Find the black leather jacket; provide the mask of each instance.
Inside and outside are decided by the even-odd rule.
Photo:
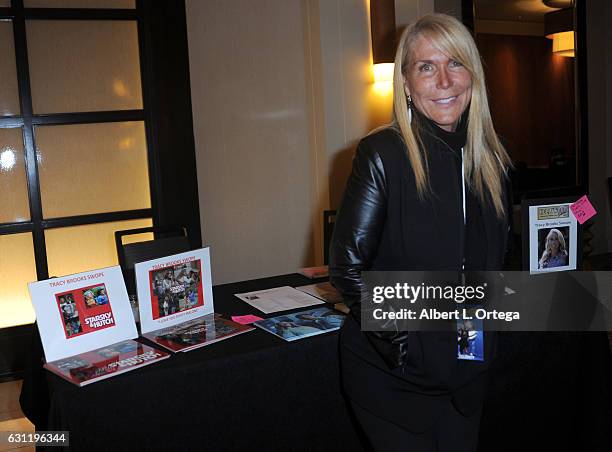
[[[421,137],[426,148],[432,194],[425,200],[419,199],[403,140],[396,130],[388,128],[368,136],[360,142],[353,163],[353,168],[336,220],[330,252],[330,281],[341,293],[350,309],[354,321],[360,322],[360,298],[363,285],[360,272],[368,270],[460,270],[467,257],[473,269],[484,270],[502,269],[507,240],[509,222],[496,216],[491,204],[482,205],[470,191],[467,195],[467,229],[464,224],[461,187],[461,148],[465,142],[465,126],[453,135],[426,122],[422,129]],[[409,358],[409,333],[400,332],[369,332],[364,334],[369,343],[391,369],[404,365]],[[345,342],[358,353],[363,353],[365,346],[354,336]]]

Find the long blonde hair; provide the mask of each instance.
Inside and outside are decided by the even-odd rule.
[[[394,126],[399,129],[407,148],[408,157],[415,177],[418,194],[423,199],[429,190],[426,155],[420,152],[418,134],[414,131],[409,120],[408,104],[404,89],[407,71],[411,63],[413,47],[418,38],[426,36],[434,46],[463,65],[471,75],[472,83],[472,91],[468,117],[467,140],[464,152],[465,175],[467,183],[476,193],[483,204],[488,191],[498,217],[503,217],[505,208],[502,180],[508,169],[512,164],[493,127],[488,102],[483,68],[478,50],[470,33],[456,18],[442,14],[428,14],[408,26],[402,34],[395,57],[394,80]]]
[[[552,253],[552,249],[549,245],[549,239],[553,234],[556,235],[559,245],[558,252],[563,255],[567,255],[566,245],[564,236],[561,231],[555,228],[552,228],[547,235],[545,241],[544,250],[540,262],[542,264],[546,262],[550,257]]]

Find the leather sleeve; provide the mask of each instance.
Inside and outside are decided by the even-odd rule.
[[[379,153],[369,147],[367,139],[360,141],[353,163],[352,173],[349,178],[343,200],[337,215],[330,251],[329,273],[331,282],[339,291],[350,310],[351,315],[360,325],[361,321],[361,291],[364,286],[361,275],[362,271],[370,269],[376,255],[386,216],[388,190],[384,167]],[[370,343],[391,369],[402,366],[406,362],[408,339],[408,333],[400,331],[375,331],[364,333]]]
[[[368,146],[366,141],[362,140],[357,149],[353,164],[352,172],[348,180],[344,196],[336,218],[330,252],[329,270],[331,283],[339,290],[347,305],[352,311],[359,302],[363,285],[360,271],[369,269],[376,255],[386,213],[387,199],[387,192],[384,167],[379,154]]]

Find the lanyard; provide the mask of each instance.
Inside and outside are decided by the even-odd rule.
[[[464,150],[462,147],[461,151],[462,163],[462,198],[463,210],[464,226],[466,223],[466,204],[465,183],[465,177],[464,154]]]
[[[466,207],[465,184],[465,177],[464,154],[464,150],[462,147],[461,151],[462,173],[462,201],[463,211],[464,227],[466,224]],[[465,285],[465,275],[466,274],[462,273],[462,281]],[[462,270],[464,270],[465,257],[464,255],[462,266]],[[465,235],[465,229],[464,232]]]

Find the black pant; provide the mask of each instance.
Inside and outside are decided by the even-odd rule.
[[[449,401],[440,412],[440,416],[434,425],[427,431],[420,433],[414,433],[407,430],[390,421],[381,418],[369,412],[352,402],[350,404],[356,418],[369,442],[369,449],[378,452],[473,452],[477,451],[478,437],[482,408],[471,416],[466,417],[456,411],[449,399]]]

